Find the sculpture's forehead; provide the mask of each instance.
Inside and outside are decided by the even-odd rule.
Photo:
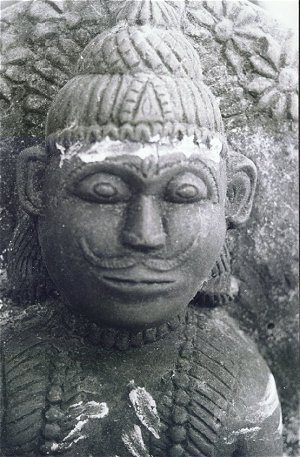
[[[56,147],[61,155],[60,166],[62,167],[64,162],[76,157],[85,163],[100,163],[107,160],[119,159],[126,156],[127,160],[131,157],[136,159],[145,160],[151,158],[151,160],[162,164],[174,160],[174,157],[179,157],[183,160],[195,159],[202,160],[211,164],[214,168],[218,168],[221,159],[222,143],[220,139],[216,138],[212,139],[209,144],[203,143],[196,144],[193,137],[185,137],[181,140],[171,142],[168,138],[165,142],[164,140],[149,142],[144,144],[135,142],[106,139],[90,144],[83,144],[78,142],[67,148],[56,142]]]

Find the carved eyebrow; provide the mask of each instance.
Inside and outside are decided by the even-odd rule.
[[[160,170],[169,169],[170,169],[177,165],[184,165],[188,166],[193,165],[195,166],[200,165],[201,170],[208,174],[214,184],[214,186],[219,197],[219,193],[218,188],[219,188],[216,176],[214,172],[200,159],[202,158],[196,158],[195,156],[195,158],[183,161],[181,160],[177,160],[171,163],[167,163],[163,165],[160,166]]]
[[[146,179],[160,178],[161,172],[166,172],[166,173],[176,167],[182,166],[184,167],[182,171],[201,172],[204,174],[204,181],[211,185],[218,201],[219,201],[219,186],[215,175],[211,169],[199,158],[188,159],[184,160],[178,158],[169,160],[162,164],[159,163],[159,161],[149,160],[150,158],[143,159],[136,157],[125,158],[120,156],[112,158],[99,162],[84,163],[78,166],[70,172],[69,177],[73,182],[77,180],[83,179],[87,176],[94,174],[98,172],[110,173],[119,172],[117,173],[126,172],[127,174],[127,179],[129,182],[133,179],[142,182]]]
[[[73,185],[91,175],[99,173],[116,174],[122,178],[129,183],[134,181],[142,181],[142,177],[140,172],[140,168],[138,165],[131,162],[122,162],[113,160],[105,160],[101,162],[83,163],[77,166],[75,169],[71,170],[67,177],[68,181]],[[66,184],[68,186],[71,184]]]
[[[200,166],[202,170],[210,174],[216,185],[217,185],[217,180],[214,172],[205,164],[201,158],[193,157],[193,159],[178,157],[172,159],[162,156],[161,155],[157,161],[157,157],[151,156],[147,158],[143,159],[134,156],[129,159],[125,159],[121,157],[108,159],[105,161],[112,163],[117,162],[129,169],[134,169],[134,171],[140,174],[144,177],[150,177],[154,175],[159,175],[161,171],[165,170],[169,170],[179,165],[185,165],[183,166],[193,165]]]

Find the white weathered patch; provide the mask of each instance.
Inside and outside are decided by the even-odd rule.
[[[278,427],[276,431],[279,435],[282,435],[283,429],[282,413],[281,409],[280,411],[280,415]]]
[[[81,402],[74,404],[69,407],[69,411],[71,415],[77,414],[75,420],[76,422],[72,430],[64,437],[60,443],[52,443],[51,449],[53,452],[64,451],[69,449],[77,443],[82,440],[87,438],[87,436],[81,433],[87,423],[91,420],[97,419],[101,419],[108,415],[109,409],[105,402],[100,403],[92,401],[85,403]]]
[[[62,145],[58,143],[56,143],[56,147],[60,152],[62,156],[62,159],[66,153],[66,148]]]
[[[83,410],[80,414],[76,419],[79,420],[84,416],[88,416],[88,419],[101,419],[108,415],[109,411],[109,409],[106,403],[104,402],[100,403],[93,401],[91,401],[84,404]]]
[[[69,411],[72,416],[76,418],[77,421],[88,418],[89,419],[100,419],[108,415],[109,411],[107,404],[104,402],[98,403],[100,402],[90,401],[84,404],[81,400],[79,403],[74,404],[69,407]]]
[[[72,437],[82,430],[84,426],[88,421],[88,419],[84,419],[86,420],[79,420],[75,426],[69,433],[64,439],[63,437],[63,442],[70,440]]]
[[[217,162],[221,161],[220,160],[220,156],[222,149],[223,146],[221,141],[220,139],[215,137],[215,138],[212,139],[210,143],[209,154],[209,158],[214,161]]]
[[[229,445],[233,444],[237,439],[240,435],[249,435],[248,438],[253,438],[261,429],[261,427],[257,426],[253,427],[247,427],[236,430],[232,432],[227,436],[223,438],[224,442]]]
[[[80,402],[73,404],[69,407],[69,409],[76,408],[82,405],[83,403],[83,401],[80,401]]]
[[[250,427],[242,428],[237,431],[234,431],[233,434],[236,435],[237,435],[255,434],[261,430],[261,427],[257,426],[255,427]]]
[[[253,405],[253,407],[249,408],[248,412],[247,417],[250,422],[254,424],[260,423],[269,417],[274,413],[276,409],[280,407],[279,399],[278,398],[275,380],[272,374],[270,372],[269,376],[265,391],[262,397],[257,404]]]
[[[232,275],[230,277],[230,290],[229,292],[232,297],[236,297],[238,295],[240,287],[240,283],[241,281],[236,277]]]
[[[80,436],[74,439],[74,440],[67,444],[65,443],[53,443],[51,447],[51,450],[52,452],[59,451],[59,452],[68,450],[69,449],[75,444],[80,441],[87,438],[86,437],[85,435],[80,435]]]
[[[136,414],[142,424],[153,434],[155,438],[159,439],[160,423],[160,419],[157,410],[156,403],[151,394],[147,392],[145,388],[138,387],[134,387],[129,394],[129,398],[134,408]],[[134,385],[132,381],[130,385]]]
[[[60,161],[59,165],[60,169],[62,167],[65,160],[69,160],[75,155],[76,155],[82,146],[82,144],[78,142],[79,143],[76,143],[69,148],[67,148],[61,144],[60,144],[56,142],[55,147],[56,145],[56,149],[60,152]]]
[[[261,411],[261,416],[264,419],[272,415],[273,413],[279,405],[279,401],[277,393],[276,385],[275,381],[274,376],[270,373],[267,386],[264,395],[262,399],[259,403],[260,413]]]
[[[141,429],[138,425],[134,425],[133,429],[129,432],[127,433],[123,433],[122,438],[122,440],[125,446],[132,456],[137,457],[151,457],[151,456],[147,450],[143,439]]]
[[[210,140],[209,146],[205,143],[195,144],[193,136],[184,136],[182,140],[172,140],[168,138],[160,138],[155,135],[149,142],[144,144],[128,141],[112,140],[108,137],[105,138],[88,146],[82,145],[79,141],[66,149],[63,145],[56,143],[56,148],[61,154],[60,166],[61,168],[65,160],[69,160],[73,157],[76,156],[86,163],[97,162],[103,161],[107,158],[118,157],[124,155],[131,155],[143,159],[153,156],[158,160],[161,157],[167,156],[170,154],[181,154],[187,159],[195,155],[197,156],[202,155],[214,162],[219,163],[222,149],[222,143],[220,139],[216,137]]]

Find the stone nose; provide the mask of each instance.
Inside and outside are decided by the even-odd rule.
[[[126,223],[123,233],[123,243],[132,248],[146,252],[163,248],[165,244],[166,233],[165,234],[162,222],[159,205],[153,196],[144,195],[140,197],[130,205]]]

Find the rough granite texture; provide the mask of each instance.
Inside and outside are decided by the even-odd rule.
[[[201,2],[187,1],[184,29],[198,50],[202,63],[205,82],[219,99],[230,147],[252,159],[258,168],[258,188],[251,218],[245,228],[230,231],[228,235],[232,259],[232,284],[238,287],[238,300],[229,305],[230,314],[237,318],[246,332],[256,340],[275,377],[282,402],[286,451],[287,456],[298,456],[297,439],[298,419],[297,412],[298,368],[299,364],[298,343],[298,315],[297,282],[298,275],[297,246],[298,233],[297,142],[297,87],[296,54],[290,40],[290,33],[282,29],[262,11],[246,1],[232,2]],[[14,226],[18,207],[15,192],[15,159],[20,150],[43,139],[45,117],[51,101],[58,90],[69,78],[82,49],[96,34],[111,26],[108,2],[98,0],[53,2],[38,0],[25,2],[3,11],[1,23],[3,56],[0,73],[0,106],[2,115],[1,150],[1,249],[5,261],[7,248]]]

